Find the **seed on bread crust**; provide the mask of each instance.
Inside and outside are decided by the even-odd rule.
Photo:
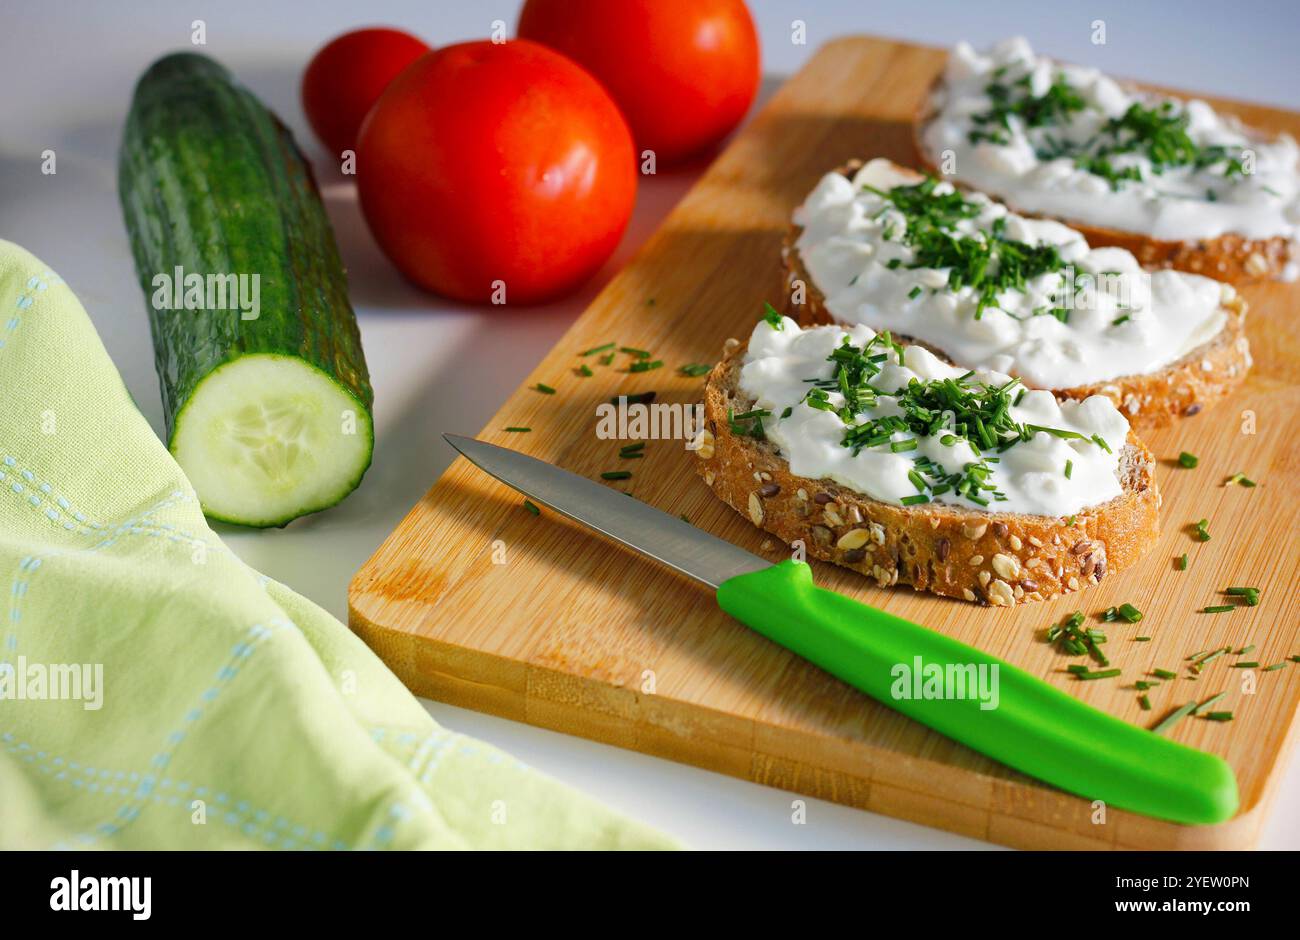
[[[840,537],[836,544],[838,548],[846,550],[858,549],[865,545],[869,538],[869,534],[867,530],[862,528],[857,528],[851,530]]]

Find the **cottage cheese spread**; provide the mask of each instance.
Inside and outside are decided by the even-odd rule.
[[[846,432],[884,417],[903,415],[906,402],[898,393],[911,383],[950,379],[977,393],[1004,386],[1009,377],[982,370],[968,376],[919,346],[904,347],[901,364],[897,352],[882,344],[867,351],[888,350],[868,384],[878,392],[873,405],[861,408],[848,423],[837,410],[845,405],[845,395],[833,390],[825,395],[831,411],[808,403],[812,379],[830,385],[838,366],[828,359],[845,342],[864,350],[875,335],[867,326],[800,328],[791,318],[770,322],[760,321],[753,331],[740,373],[739,390],[771,415],[759,415],[764,436],[778,447],[793,474],[812,479],[828,478],[877,500],[897,504],[934,501],[973,510],[1063,516],[1109,501],[1122,493],[1118,466],[1130,425],[1107,398],[1097,395],[1082,401],[1058,401],[1050,392],[1007,389],[1010,420],[1017,426],[1048,427],[1004,448],[982,446],[978,453],[967,436],[956,431],[960,411],[948,413],[936,433],[895,430],[886,441],[857,450],[844,444]],[[945,475],[960,475],[981,462],[987,471],[986,486],[969,499],[952,488],[936,493]]]
[[[947,150],[954,157],[955,179],[1004,200],[1016,210],[1143,234],[1160,240],[1189,241],[1234,233],[1254,240],[1278,236],[1294,239],[1300,229],[1300,178],[1296,140],[1285,135],[1272,140],[1213,110],[1207,102],[1135,94],[1095,69],[1059,63],[1036,55],[1024,38],[1011,38],[982,53],[961,42],[951,52],[942,84],[934,93],[932,118],[922,132],[923,147],[936,167]]]
[[[915,339],[938,349],[960,366],[1014,374],[1032,388],[1068,388],[1125,376],[1150,373],[1175,362],[1219,334],[1228,319],[1220,304],[1233,293],[1232,287],[1202,276],[1171,271],[1144,272],[1130,252],[1116,248],[1091,249],[1081,234],[1056,221],[1024,219],[980,194],[965,194],[965,214],[947,230],[954,238],[1003,239],[1031,246],[1055,246],[1059,262],[1055,270],[1047,270],[989,299],[969,282],[953,289],[951,268],[922,267],[925,258],[908,239],[909,216],[888,197],[894,187],[916,185],[919,179],[883,159],[865,165],[851,181],[838,173],[827,173],[793,217],[803,229],[796,246],[807,273],[825,298],[825,307],[839,323],[858,323]],[[934,198],[955,192],[952,185],[941,181],[931,190]]]

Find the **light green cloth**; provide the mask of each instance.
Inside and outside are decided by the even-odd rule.
[[[355,635],[320,608],[243,564],[210,532],[188,481],[134,405],[76,296],[53,272],[17,245],[0,241],[0,652],[9,696],[0,700],[0,847],[207,848],[670,848],[671,841],[530,770],[493,748],[441,728]],[[46,699],[33,681],[73,663],[102,668],[102,707],[90,709],[95,688],[62,688],[83,698]]]

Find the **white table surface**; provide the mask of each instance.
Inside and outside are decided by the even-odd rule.
[[[518,3],[511,0],[373,2],[301,2],[229,0],[5,0],[0,54],[0,237],[20,242],[57,270],[79,294],[134,397],[157,429],[161,414],[144,304],[134,273],[115,193],[117,145],[134,81],[155,56],[189,45],[192,20],[206,21],[207,53],[226,63],[286,121],[315,160],[347,267],[376,393],[377,446],[373,465],[358,491],[339,507],[278,531],[252,532],[223,527],[221,535],[242,558],[346,619],[346,587],[352,575],[451,461],[440,432],[476,432],[615,272],[627,261],[699,174],[697,169],[643,180],[632,225],[614,257],[594,281],[565,301],[534,309],[478,308],[448,302],[410,287],[374,247],[357,208],[352,187],[324,164],[323,153],[306,128],[297,97],[298,79],[311,52],[334,34],[363,25],[390,24],[411,30],[435,45],[486,36],[497,18],[513,29]],[[1300,109],[1293,52],[1300,35],[1300,4],[1197,2],[1002,3],[808,0],[750,0],[762,35],[766,96],[824,40],[849,32],[873,32],[942,46],[966,37],[980,45],[1017,32],[1062,58],[1094,63],[1117,74]],[[427,709],[444,725],[499,745],[533,765],[701,848],[981,848],[984,843],[824,802],[807,799],[807,823],[791,823],[794,794],[426,700]],[[1268,848],[1300,848],[1300,759],[1293,760],[1261,845]],[[41,175],[39,154],[47,148],[57,153],[57,174]],[[1107,45],[1091,44],[1092,22],[1106,20]],[[806,23],[807,45],[791,44],[791,22]]]

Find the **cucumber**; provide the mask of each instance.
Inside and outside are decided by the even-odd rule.
[[[125,127],[119,162],[119,192],[139,279],[146,296],[169,449],[189,478],[209,518],[250,526],[283,526],[296,517],[336,505],[360,483],[373,454],[372,389],[336,243],[310,169],[285,126],[219,64],[203,55],[179,52],[156,61],[138,81]]]

